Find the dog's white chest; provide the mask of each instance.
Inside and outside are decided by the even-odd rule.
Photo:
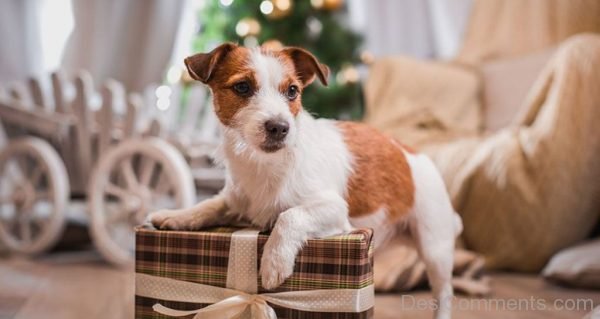
[[[230,136],[224,145],[225,160],[230,178],[227,185],[232,189],[235,211],[244,218],[258,226],[267,227],[272,225],[280,214],[290,208],[319,201],[321,192],[334,192],[344,198],[351,163],[350,156],[342,137],[334,122],[325,120],[315,120],[307,114],[301,113],[297,119],[299,128],[296,141],[286,149],[273,154],[258,154],[248,147],[237,153],[235,136]]]
[[[263,169],[238,169],[231,167],[233,183],[232,184],[235,210],[245,219],[258,226],[265,228],[272,226],[280,213],[292,207],[299,205],[299,198],[293,195],[294,191],[290,189],[289,180],[284,172],[270,172]]]

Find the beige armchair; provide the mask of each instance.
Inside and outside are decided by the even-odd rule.
[[[376,61],[371,67],[365,91],[367,110],[365,121],[430,155],[444,176],[456,209],[463,218],[465,229],[463,235],[465,246],[483,254],[489,267],[538,272],[556,251],[585,239],[597,223],[600,212],[600,56],[600,2],[593,0],[542,0],[520,1],[484,0],[476,2],[462,50],[455,60],[448,62],[420,61],[405,57],[391,57]]]

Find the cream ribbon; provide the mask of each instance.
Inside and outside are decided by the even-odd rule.
[[[194,314],[195,319],[203,318],[209,319],[249,318],[256,319],[277,319],[275,312],[267,303],[268,302],[282,307],[311,312],[362,312],[371,308],[374,303],[374,289],[373,285],[358,289],[327,289],[256,294],[257,290],[257,259],[256,250],[258,231],[244,229],[233,233],[230,248],[230,260],[228,270],[227,288],[218,287],[140,273],[136,273],[136,295],[149,298],[192,303],[207,303],[212,305],[199,309],[186,311],[172,309],[159,304],[153,305],[153,310],[161,314],[173,317],[187,316]],[[229,279],[230,274],[234,274],[233,279]]]

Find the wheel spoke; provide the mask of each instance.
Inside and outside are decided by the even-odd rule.
[[[111,225],[123,222],[123,221],[127,221],[130,217],[128,213],[124,212],[124,210],[122,211],[118,211],[114,212],[106,219],[106,223],[107,225]]]
[[[105,192],[110,195],[114,196],[124,201],[131,195],[127,190],[120,187],[112,183],[110,183],[105,187]]]
[[[132,189],[137,189],[139,186],[139,182],[137,179],[131,160],[127,160],[122,163],[121,168],[121,172],[123,175],[125,179],[125,183],[127,184],[127,188]]]
[[[141,165],[141,171],[140,184],[144,186],[148,186],[151,180],[151,178],[156,169],[157,163],[153,160],[149,158],[142,158]]]

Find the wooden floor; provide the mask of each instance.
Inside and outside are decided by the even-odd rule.
[[[47,257],[30,260],[19,258],[0,258],[0,319],[68,319],[133,318],[133,274],[131,269],[116,269],[106,264],[93,252],[68,253],[56,253]],[[600,292],[568,289],[549,284],[534,276],[507,274],[496,274],[491,276],[494,294],[486,299],[472,299],[460,297],[455,300],[454,318],[500,318],[504,319],[517,318],[582,318],[589,310],[570,311],[557,309],[553,303],[557,300],[589,299],[595,305],[600,305]],[[376,296],[376,319],[417,318],[431,318],[432,310],[419,310],[417,304],[429,304],[430,294],[426,291],[420,291],[406,295],[392,294]],[[493,308],[503,303],[507,306],[501,311],[486,310],[486,306]],[[520,304],[521,310],[510,310],[509,301]],[[537,308],[531,309],[534,304]]]

